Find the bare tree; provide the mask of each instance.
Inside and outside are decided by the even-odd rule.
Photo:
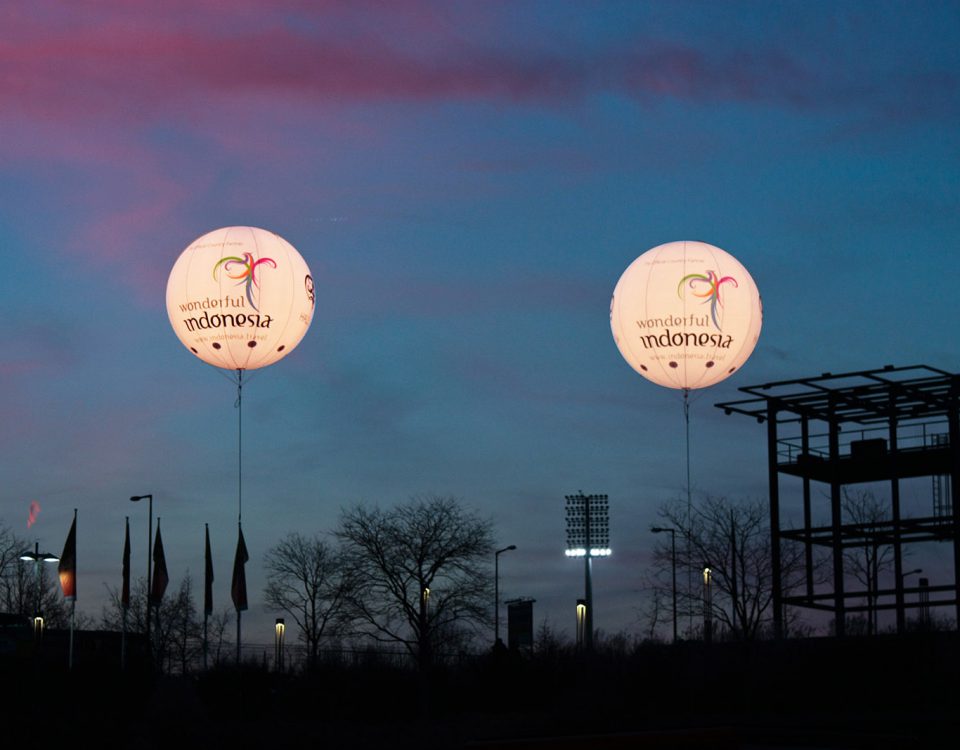
[[[318,536],[308,538],[298,533],[291,533],[268,551],[265,557],[267,583],[264,593],[266,606],[289,614],[298,625],[300,638],[306,645],[309,665],[315,667],[322,638],[336,631],[346,600],[346,573],[341,555]]]
[[[154,662],[161,671],[167,672],[175,670],[186,674],[202,649],[201,626],[198,621],[192,589],[192,580],[188,572],[181,581],[176,592],[165,596],[159,605],[153,605],[151,613],[153,618],[150,649]],[[130,604],[127,614],[127,632],[143,634],[146,630],[146,604],[147,592],[146,579],[141,577],[131,587]],[[119,589],[108,587],[108,601],[103,608],[101,618],[101,628],[118,631],[123,628],[123,613]]]
[[[233,644],[229,637],[230,627],[235,621],[235,610],[228,607],[218,613],[214,613],[210,618],[208,625],[208,635],[209,653],[212,658],[214,667],[219,667],[223,662],[226,656],[232,652]]]
[[[146,595],[147,589],[146,578],[140,577],[132,583],[130,594],[130,603],[127,613],[126,631],[132,633],[146,633]],[[120,589],[104,584],[107,590],[108,600],[103,606],[101,614],[100,627],[106,630],[119,631],[123,630],[123,612]]]
[[[46,627],[59,628],[66,627],[70,621],[60,590],[58,578],[51,565],[39,562],[19,560],[19,554],[25,549],[21,547],[16,553],[17,559],[7,566],[0,583],[0,607],[7,612],[32,617],[38,612],[42,614]]]
[[[845,548],[843,555],[845,571],[861,584],[866,592],[867,617],[865,622],[867,634],[875,633],[877,629],[876,610],[878,584],[880,573],[893,569],[894,563],[894,548],[890,543],[864,542],[861,546]],[[888,505],[879,499],[871,491],[853,491],[843,488],[841,499],[841,506],[845,523],[864,526],[867,533],[871,533],[871,528],[891,519]],[[852,624],[855,629],[856,623],[849,623],[848,630]]]
[[[11,529],[4,523],[0,523],[0,582],[4,581],[8,574],[12,573],[13,568],[16,564],[22,551],[26,548],[26,543],[15,535]]]
[[[768,509],[762,501],[734,503],[726,499],[707,496],[693,507],[689,517],[681,504],[664,505],[658,515],[677,532],[676,556],[677,571],[693,571],[695,581],[702,581],[704,568],[709,566],[711,591],[710,614],[733,638],[750,640],[758,637],[772,617],[772,577]],[[785,594],[799,587],[803,581],[804,563],[802,548],[794,544],[781,544],[781,587]],[[690,619],[702,617],[705,611],[703,586],[696,586],[691,590],[678,590],[678,614]],[[661,543],[655,548],[658,588],[666,591],[672,551],[669,544]]]
[[[435,651],[446,644],[445,636],[489,622],[488,606],[492,596],[492,578],[489,569],[493,548],[491,522],[464,509],[456,499],[448,497],[416,497],[405,504],[386,511],[359,506],[343,514],[337,536],[344,545],[345,563],[352,579],[348,594],[349,611],[360,632],[378,641],[401,644],[416,658],[421,669],[429,668]]]

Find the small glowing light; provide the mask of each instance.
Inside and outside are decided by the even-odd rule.
[[[276,635],[281,638],[283,637],[285,630],[285,624],[283,618],[278,618],[275,625]]]
[[[429,587],[425,587],[422,592],[422,598],[425,604],[429,601],[430,595],[430,591]]]
[[[610,556],[612,552],[610,548],[592,548],[590,551],[591,556],[594,557]]]
[[[712,572],[711,567],[705,567],[703,570],[703,578],[704,584],[709,584],[711,580]]]

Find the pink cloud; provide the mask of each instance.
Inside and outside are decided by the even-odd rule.
[[[689,44],[639,37],[599,51],[585,45],[531,44],[501,31],[511,12],[510,4],[488,3],[452,8],[443,3],[415,2],[318,3],[245,0],[224,13],[222,3],[176,1],[159,7],[113,1],[98,4],[96,14],[76,12],[68,3],[44,3],[38,12],[10,11],[0,34],[0,98],[6,110],[36,120],[71,118],[139,123],[191,117],[203,119],[233,97],[254,92],[278,101],[309,103],[403,102],[465,100],[546,104],[574,100],[594,92],[611,91],[634,97],[675,97],[698,101],[753,101],[805,107],[865,107],[892,113],[891,103],[904,98],[941,117],[944,113],[926,97],[911,94],[919,80],[922,90],[957,91],[957,75],[950,70],[909,72],[877,85],[857,85],[857,79],[874,80],[877,71],[840,66],[831,71],[829,57],[811,59],[810,50],[786,50],[772,36],[767,47]]]

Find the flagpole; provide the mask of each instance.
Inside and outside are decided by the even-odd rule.
[[[73,666],[74,644],[75,617],[76,603],[76,583],[75,586],[71,603],[71,614],[70,621],[69,644],[68,669],[72,670]],[[77,515],[77,510],[75,507],[74,512],[73,528],[76,529]],[[76,566],[74,562],[74,580],[76,580]]]
[[[208,668],[208,623],[209,617],[212,612],[212,592],[213,574],[209,535],[209,526],[205,522],[205,564],[204,587],[204,610],[203,633],[203,668],[206,672]]]
[[[240,604],[235,600],[236,613],[237,615],[237,628],[236,651],[236,661],[238,668],[241,664],[241,614],[242,610]],[[241,537],[242,537],[242,526],[238,520],[238,530]],[[236,560],[235,565],[234,577],[236,580]],[[239,537],[238,539],[238,552],[239,550]]]
[[[125,672],[126,666],[127,636],[129,601],[129,516],[125,516],[125,541],[122,562],[121,608],[122,612],[121,664],[121,670]]]
[[[71,671],[73,667],[74,643],[75,617],[76,606],[76,602],[74,599],[71,604],[70,628],[69,645],[68,668]]]

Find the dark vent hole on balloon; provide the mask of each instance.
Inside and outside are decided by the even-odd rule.
[[[711,361],[710,361],[706,363],[706,367],[708,368],[712,368],[715,364],[715,362]]]
[[[678,367],[678,363],[674,361],[672,361],[668,363],[671,368],[676,368]]]
[[[222,346],[218,343],[214,342],[212,345],[213,348],[217,350],[219,350],[221,347]]]
[[[643,371],[648,371],[648,368],[644,365],[641,364],[640,366]]]
[[[198,354],[198,350],[195,348],[191,347],[191,351],[195,354]]]
[[[281,352],[284,351],[285,347],[285,345],[282,345],[277,348],[277,352]]]
[[[249,348],[253,348],[257,346],[257,342],[255,341],[249,341],[247,345],[248,345]]]

